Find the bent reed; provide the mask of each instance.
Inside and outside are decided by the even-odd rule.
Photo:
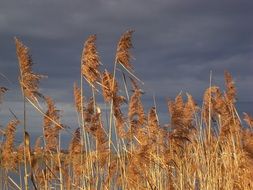
[[[79,126],[72,131],[61,122],[61,115],[52,98],[39,92],[39,81],[45,76],[32,72],[32,61],[29,50],[19,39],[15,38],[17,54],[20,71],[19,81],[24,99],[24,119],[20,120],[14,117],[4,129],[0,131],[3,138],[0,148],[1,189],[5,190],[10,189],[82,189],[93,190],[97,189],[162,190],[253,190],[253,117],[244,112],[244,119],[241,120],[235,106],[237,91],[231,74],[225,70],[225,92],[217,86],[210,85],[203,94],[203,104],[198,106],[191,95],[181,93],[167,102],[169,123],[164,126],[160,123],[156,105],[145,111],[142,101],[143,92],[142,83],[135,74],[131,54],[133,29],[122,34],[117,45],[113,72],[108,71],[101,63],[96,44],[96,35],[89,36],[85,42],[81,57],[80,72],[80,87],[76,81],[73,88],[73,102],[77,115]],[[29,130],[26,126],[26,120],[29,116],[26,112],[26,103],[32,104],[34,110],[38,111],[43,119],[43,133],[36,141],[35,145],[30,144]],[[70,135],[69,149],[61,149],[60,133],[65,130]],[[19,145],[15,143],[16,127],[23,127],[24,137],[23,142]],[[102,96],[108,109],[100,109],[97,96]],[[8,96],[7,87],[0,87],[0,101],[2,101],[4,94]],[[48,109],[44,110],[40,104],[45,104]],[[93,94],[86,98],[85,94]],[[14,179],[13,173],[19,177]]]

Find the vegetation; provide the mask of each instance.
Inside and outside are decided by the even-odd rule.
[[[225,70],[225,90],[224,94],[219,87],[210,85],[204,93],[202,106],[198,106],[191,95],[186,93],[185,98],[182,93],[178,94],[174,100],[168,100],[168,107],[170,123],[164,126],[160,124],[156,105],[146,112],[142,103],[143,92],[141,88],[143,82],[135,76],[133,69],[131,51],[132,46],[131,37],[134,31],[127,31],[121,37],[117,45],[116,56],[112,73],[105,69],[101,63],[96,47],[96,35],[90,35],[85,42],[81,58],[80,71],[80,88],[76,82],[73,87],[74,103],[78,117],[79,127],[73,132],[61,122],[59,111],[56,107],[52,98],[42,94],[39,90],[39,82],[44,76],[32,72],[32,60],[28,49],[19,39],[15,38],[17,54],[20,71],[19,81],[24,99],[24,119],[20,122],[16,117],[0,132],[4,137],[0,147],[1,189],[86,189],[90,190],[99,189],[120,189],[183,190],[187,189],[192,190],[200,189],[205,190],[224,189],[253,190],[253,118],[244,112],[244,121],[248,126],[243,125],[235,107],[236,97],[236,89],[231,74]],[[31,105],[43,116],[43,138],[38,138],[34,146],[30,144],[29,132],[26,126],[26,103]],[[71,137],[68,150],[61,149],[60,135],[62,131],[67,131]],[[16,128],[19,124],[23,129],[24,138],[22,145],[16,145],[14,141]],[[108,109],[104,110],[100,108],[97,102],[98,96],[102,96]],[[0,101],[8,88],[0,87]],[[12,176],[13,171],[21,177],[16,181]],[[84,85],[86,94],[90,91],[91,97],[84,97]],[[43,110],[40,104],[47,104],[47,110]],[[117,74],[123,75],[122,79],[116,77]],[[127,106],[128,110],[124,111],[123,106]]]

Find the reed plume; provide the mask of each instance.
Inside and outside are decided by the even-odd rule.
[[[96,46],[95,42],[96,40],[96,35],[90,35],[86,41],[85,41],[81,59],[81,64],[82,74],[87,80],[90,84],[94,84],[100,77],[99,67],[100,63],[100,61]]]
[[[115,62],[121,64],[128,69],[132,69],[133,67],[130,62],[131,55],[129,49],[133,47],[131,38],[134,31],[133,30],[129,30],[122,34],[122,35],[118,43],[117,48]]]
[[[82,153],[82,149],[81,138],[80,128],[77,128],[75,131],[70,144],[69,147],[69,151],[70,155],[78,154]]]
[[[82,103],[83,101],[84,103],[84,97],[81,97],[81,89],[79,88],[78,87],[76,83],[74,83],[73,89],[74,97],[74,101],[75,107],[77,111],[79,114],[82,113],[83,108]]]
[[[86,124],[88,126],[86,126],[88,130],[96,139],[100,145],[105,144],[103,143],[107,142],[107,137],[104,131],[101,119],[101,115],[100,108],[97,107],[97,110],[94,110],[92,115],[90,117],[90,122]]]
[[[169,101],[168,103],[168,107],[170,112],[171,118],[171,124],[172,130],[170,135],[172,139],[174,139],[177,141],[177,144],[181,144],[181,142],[188,141],[190,141],[190,134],[191,132],[194,128],[193,122],[195,113],[197,108],[196,104],[191,95],[187,94],[188,99],[186,103],[184,103],[183,98],[181,92],[175,99],[175,101]]]
[[[152,134],[150,135],[156,134],[157,130],[158,132],[159,125],[157,116],[156,109],[155,107],[152,107],[149,112],[147,120],[149,133]]]
[[[83,153],[81,141],[81,137],[80,128],[77,128],[75,131],[71,141],[69,145],[69,158],[68,163],[69,161],[72,166],[74,182],[77,183],[80,178],[81,174],[82,174],[83,166],[79,164],[83,163],[82,162],[82,153]]]
[[[14,119],[15,120],[11,120],[8,124],[5,131],[5,139],[3,144],[1,147],[1,158],[2,166],[7,170],[9,170],[16,169],[17,165],[17,158],[14,153],[14,143],[16,128],[19,123],[20,123],[18,120]]]
[[[129,105],[128,116],[130,121],[136,120],[137,121],[137,125],[140,126],[144,125],[146,121],[146,117],[145,115],[143,106],[141,100],[142,90],[137,86],[135,82],[133,82],[133,85],[134,91],[130,99]]]
[[[48,107],[47,111],[44,117],[44,126],[43,124],[45,139],[45,143],[46,143],[45,147],[47,151],[56,151],[56,150],[58,146],[58,139],[60,130],[64,128],[62,124],[60,122],[60,110],[56,109],[56,108],[53,101],[50,97],[46,97],[45,99]]]
[[[112,101],[113,115],[114,113],[115,121],[115,125],[117,129],[117,132],[120,137],[122,137],[125,135],[124,126],[124,122],[125,122],[123,114],[120,107],[126,100],[124,96],[119,96],[118,93],[118,84],[115,78],[106,70],[107,71],[104,71],[102,78],[102,85],[103,95],[105,102],[109,102]]]
[[[96,142],[96,148],[98,156],[98,161],[100,166],[104,166],[106,162],[108,154],[109,154],[108,145],[108,139],[104,129],[101,117],[101,111],[99,107],[95,104],[94,105],[94,100],[91,98],[87,105],[86,104],[84,114],[85,124],[85,128],[89,134],[90,133],[92,135]]]
[[[225,81],[226,91],[225,95],[226,93],[226,98],[228,102],[233,103],[236,101],[236,94],[237,94],[235,85],[231,74],[227,71],[226,70],[224,74],[225,76]]]
[[[119,96],[117,95],[113,97],[113,112],[115,119],[115,125],[117,129],[117,132],[120,138],[121,136],[121,138],[125,137],[126,133],[124,127],[125,122],[125,118],[121,110],[121,105],[124,103],[126,103],[126,98],[123,96]]]
[[[41,141],[42,141],[41,137],[38,137],[35,142],[34,149],[34,153],[38,155],[42,155],[43,151],[43,147],[41,145]]]
[[[95,99],[91,98],[90,99],[84,107],[84,113],[83,111],[84,120],[86,123],[90,123],[92,119],[92,117],[95,113],[94,106],[94,100]]]
[[[242,113],[244,114],[244,120],[251,129],[253,128],[253,117],[246,113]]]
[[[214,105],[214,100],[216,95],[220,90],[219,91],[219,87],[215,86],[210,86],[212,87],[207,88],[204,93],[203,98],[203,103],[202,116],[207,126],[212,117],[213,117],[214,113],[213,112],[214,107],[213,103]]]
[[[117,82],[115,78],[113,78],[112,74],[110,74],[107,70],[103,72],[102,79],[102,85],[103,95],[105,102],[110,102],[113,98],[117,96],[118,86]]]
[[[181,119],[183,115],[184,108],[184,104],[183,99],[181,93],[175,98],[175,101],[170,101],[168,102],[168,106],[171,117],[171,123],[174,129],[177,126],[181,127],[185,127],[184,126]]]
[[[230,135],[228,134],[233,134],[237,133],[240,129],[241,126],[240,121],[236,115],[235,107],[234,104],[236,100],[236,90],[231,74],[226,71],[225,72],[225,77],[224,75],[225,81],[226,91],[223,95],[220,90],[216,91],[213,97],[213,113],[214,111],[213,118],[214,116],[217,121],[219,121],[221,136],[224,137]]]
[[[101,118],[101,112],[100,108],[96,105],[92,97],[89,101],[87,104],[84,109],[84,113],[85,129],[90,133],[102,144],[107,141],[106,139],[106,135],[103,129]]]
[[[32,66],[33,64],[31,56],[29,53],[29,48],[24,45],[18,38],[15,38],[16,46],[16,51],[19,63],[20,73],[20,84],[23,91],[24,95],[32,101],[37,103],[38,101],[38,97],[44,98],[44,97],[39,91],[39,82],[41,78],[45,77],[45,76],[37,74],[32,71]]]

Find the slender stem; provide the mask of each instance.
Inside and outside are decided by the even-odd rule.
[[[81,96],[80,94],[81,98],[81,120],[82,134],[82,138],[80,138],[84,141],[82,142],[84,147],[85,147],[85,150],[86,158],[88,158],[89,145],[88,141],[89,137],[86,133],[84,125],[85,125],[84,116],[84,112],[83,107],[84,109],[83,94],[83,83],[82,68],[82,64],[81,62],[81,67],[80,71],[81,69],[80,78],[80,90]],[[84,179],[84,173],[82,170],[82,179]],[[86,161],[86,164],[85,162],[87,169],[88,167],[88,161]],[[83,155],[81,154],[82,155],[81,162],[83,162]],[[85,184],[85,180],[83,180],[84,182]]]
[[[25,174],[24,179],[25,185],[25,189],[28,190],[28,175],[27,166],[27,162],[26,159],[27,161],[26,151],[27,153],[26,149],[26,145],[25,141],[26,141],[25,137],[26,129],[26,98],[24,92],[23,95],[23,118],[24,116],[23,121],[23,133],[24,149],[24,164]]]
[[[109,150],[109,154],[108,169],[108,173],[110,169],[111,155],[111,146],[112,130],[113,110],[113,100],[111,100],[110,111],[109,129],[109,139],[108,144],[109,142],[108,146]],[[113,74],[113,79],[112,86],[111,88],[115,87],[114,86],[115,81],[116,69],[117,64],[115,61],[114,65]],[[110,188],[110,179],[109,181],[109,190]]]
[[[63,179],[62,172],[61,157],[60,159],[61,153],[61,133],[59,133],[59,142],[57,150],[57,155],[58,161],[59,171],[60,185],[60,190],[61,190],[65,189],[63,187]]]
[[[209,87],[210,91],[209,98],[209,114],[208,129],[208,139],[210,143],[211,137],[211,93],[212,79],[212,71],[210,71],[210,78],[209,85],[210,89]]]
[[[128,69],[122,64],[120,64],[126,71],[138,81],[144,85],[144,82],[142,81],[137,77]]]
[[[126,78],[124,73],[122,70],[122,75],[124,86],[125,91],[127,98],[128,102],[130,100],[128,91],[127,86]]]
[[[19,162],[18,169],[19,177],[20,185],[19,183],[20,187],[23,187],[22,178],[21,164]],[[1,179],[2,179],[2,178],[1,177]]]
[[[98,111],[96,109],[96,103],[95,90],[92,86],[91,89],[92,87],[92,94],[93,102],[93,106],[94,112]]]
[[[50,120],[50,121],[61,129],[63,129],[70,134],[71,134],[72,137],[73,135],[68,129],[64,128],[63,127],[63,126],[50,117],[46,114],[37,106],[28,98],[25,99],[40,113],[45,117]]]

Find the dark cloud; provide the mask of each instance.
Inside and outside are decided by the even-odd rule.
[[[130,0],[79,0],[71,1],[61,0],[27,1],[1,0],[0,5],[0,71],[6,75],[15,84],[11,85],[0,79],[0,85],[7,84],[15,94],[19,92],[17,83],[18,67],[13,37],[17,35],[31,50],[32,56],[35,63],[34,70],[40,73],[48,75],[48,79],[43,80],[41,84],[43,92],[47,93],[60,102],[72,102],[72,85],[74,81],[79,80],[80,57],[83,43],[87,36],[94,33],[98,35],[97,45],[103,63],[107,68],[112,69],[117,42],[122,32],[130,28],[136,29],[133,37],[134,47],[133,52],[136,59],[133,63],[136,73],[145,83],[148,92],[156,94],[158,98],[163,100],[167,97],[173,97],[182,90],[192,93],[197,99],[201,99],[204,89],[209,85],[209,72],[213,70],[213,80],[219,85],[223,85],[223,76],[224,70],[230,71],[235,78],[239,91],[239,100],[253,102],[253,94],[249,89],[253,87],[252,82],[253,62],[253,27],[252,23],[253,13],[253,1],[249,0],[217,0],[209,1],[193,0],[189,1],[181,0],[142,0],[138,1]],[[8,99],[17,99],[18,95],[10,94]]]

